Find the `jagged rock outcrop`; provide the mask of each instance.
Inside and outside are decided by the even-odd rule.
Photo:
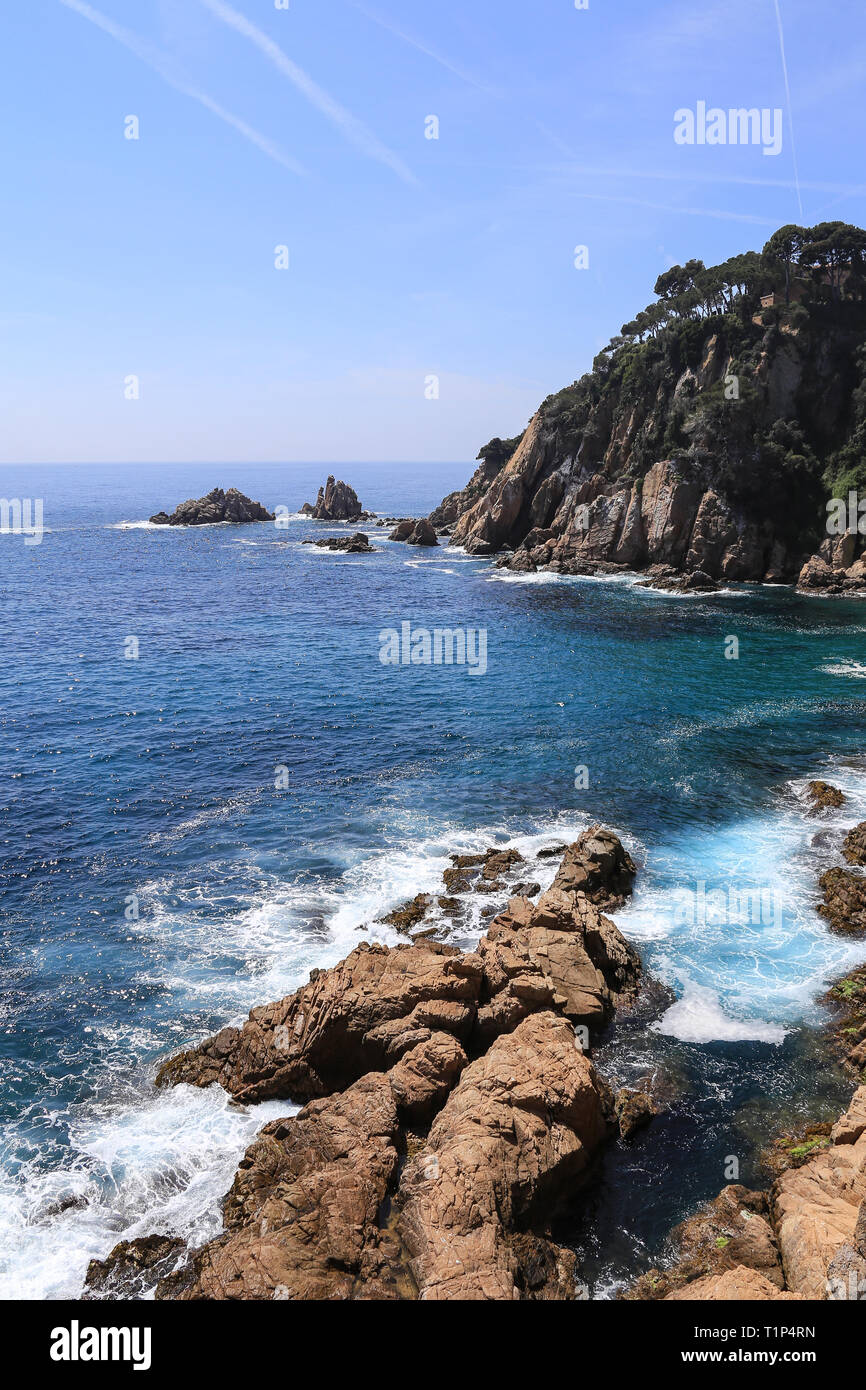
[[[798,1156],[775,1181],[769,1193],[756,1193],[735,1185],[724,1188],[717,1198],[671,1232],[678,1259],[665,1270],[651,1269],[622,1296],[629,1300],[666,1299],[690,1300],[795,1298],[809,1300],[862,1299],[866,1291],[866,1086],[861,1086],[827,1138],[809,1154]]]
[[[245,1103],[272,1098],[303,1099],[320,1096],[345,1087],[369,1071],[386,1069],[419,1043],[428,1041],[434,1032],[446,1032],[463,1041],[474,1025],[483,972],[480,957],[434,941],[391,947],[363,943],[331,971],[312,971],[310,982],[294,994],[276,1002],[253,1009],[242,1028],[227,1028],[196,1048],[170,1059],[157,1074],[157,1085],[192,1084],[203,1087],[217,1082]]]
[[[755,1272],[778,1292],[785,1288],[780,1254],[769,1218],[767,1195],[735,1184],[724,1187],[716,1198],[674,1229],[669,1237],[677,1255],[677,1262],[665,1270],[653,1269],[643,1276],[622,1296],[627,1300],[654,1300],[705,1296],[706,1282],[744,1268]]]
[[[825,538],[816,553],[809,557],[802,567],[797,580],[797,587],[804,592],[813,592],[843,596],[847,594],[862,594],[866,589],[866,555],[864,549],[866,538],[857,533]]]
[[[275,520],[275,516],[258,502],[252,500],[233,487],[226,491],[216,488],[204,497],[188,500],[180,504],[171,515],[161,511],[151,517],[150,522],[157,525],[186,526],[213,524],[224,522],[237,524]]]
[[[866,867],[866,820],[852,828],[846,835],[842,849],[843,855],[848,862],[858,867]]]
[[[545,1011],[524,1020],[513,1033],[499,1038],[485,1055],[467,1067],[432,1127],[423,1148],[408,1163],[397,1194],[397,1232],[408,1253],[410,1269],[421,1298],[428,1300],[513,1300],[520,1297],[518,1263],[509,1235],[545,1213],[583,1176],[609,1129],[609,1100],[588,1059],[576,1048],[573,1032],[563,1020]]]
[[[430,523],[437,530],[450,527],[481,498],[498,475],[518,444],[519,439],[502,440],[497,437],[481,450],[478,456],[481,461],[465,487],[449,494],[429,516]]]
[[[614,833],[593,826],[567,850],[552,888],[534,904],[527,898],[512,898],[473,953],[423,938],[395,947],[362,943],[333,970],[313,971],[309,983],[285,999],[253,1009],[242,1028],[227,1028],[201,1044],[168,1060],[157,1074],[157,1085],[218,1083],[239,1099],[249,1103],[271,1098],[309,1099],[349,1085],[368,1071],[388,1069],[435,1032],[447,1032],[472,1051],[487,1046],[500,1033],[513,1030],[530,1013],[552,1008],[574,1021],[596,1029],[609,1021],[614,1007],[633,1001],[642,979],[639,956],[595,903],[620,902],[633,881],[634,865]],[[519,860],[516,850],[479,854],[483,873],[496,874]]]
[[[307,503],[300,509],[304,514],[316,520],[333,521],[355,520],[366,514],[353,488],[341,480],[335,480],[334,475],[329,475],[324,486],[320,487],[315,505]]]
[[[632,1003],[640,983],[640,960],[610,919],[601,914],[583,894],[569,894],[554,886],[534,904],[525,898],[512,898],[506,911],[495,918],[476,950],[483,966],[483,981],[478,1006],[476,1032],[483,1041],[513,1028],[521,1019],[541,1008],[554,1008],[574,1023],[598,1030],[610,1020],[614,1009]]]
[[[574,1295],[575,1258],[536,1230],[584,1177],[594,1154],[610,1130],[609,1096],[564,1020],[545,1012],[531,1017],[470,1066],[455,1040],[444,1034],[414,1049],[387,1073],[369,1073],[341,1093],[309,1103],[297,1116],[267,1124],[248,1149],[224,1205],[225,1233],[191,1254],[186,1266],[158,1284],[157,1297],[186,1300],[339,1299],[566,1298]],[[429,1114],[429,1104],[442,1102],[449,1095],[424,1142],[400,1173],[400,1156],[407,1144],[402,1121]],[[392,1203],[393,1219],[381,1220],[386,1198]]]
[[[423,518],[417,521],[412,531],[406,538],[407,544],[425,547],[433,547],[438,545],[437,536],[430,522]]]
[[[401,1296],[401,1274],[397,1248],[378,1227],[378,1213],[398,1170],[400,1129],[396,1104],[387,1075],[371,1074],[360,1079],[344,1092],[310,1104],[295,1117],[267,1124],[247,1151],[224,1205],[225,1233],[194,1253],[186,1270],[157,1286],[157,1297],[187,1300],[341,1300],[365,1297],[384,1299]]]
[[[637,870],[635,864],[617,836],[612,832],[595,825],[582,833],[574,843],[566,849],[552,887],[566,894],[583,894],[595,905],[613,909],[621,905],[632,890]]]
[[[827,920],[831,930],[841,935],[859,936],[866,934],[866,878],[862,873],[834,866],[822,875],[819,881],[824,894],[824,900],[818,907],[818,913]]]

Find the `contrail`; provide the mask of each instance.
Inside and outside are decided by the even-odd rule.
[[[781,58],[785,84],[791,140],[794,172],[800,216],[802,221],[804,214],[800,186],[794,133],[793,116],[787,64],[785,50],[783,28],[779,0],[774,0],[779,38]]]
[[[775,226],[773,220],[754,215],[724,210],[682,206],[675,207],[632,197],[597,194],[568,190],[571,196],[582,199],[631,205],[668,213],[701,216],[746,223],[761,226]]]
[[[61,4],[91,22],[129,50],[141,61],[157,73],[175,90],[199,103],[222,121],[230,126],[270,158],[295,174],[306,175],[306,171],[300,163],[284,153],[263,135],[214,101],[204,92],[179,79],[171,70],[169,61],[165,55],[130,31],[123,28],[82,0],[60,0]]]
[[[348,140],[366,155],[388,166],[406,183],[417,185],[418,181],[406,165],[357,118],[326,92],[281,50],[278,45],[243,15],[221,0],[200,0],[204,7],[223,22],[254,44],[293,85],[346,136]]]
[[[390,21],[357,0],[349,0],[350,4],[367,18],[395,36],[429,57],[434,61],[470,85],[493,96],[500,95],[495,89],[458,66],[424,42],[396,26]]]

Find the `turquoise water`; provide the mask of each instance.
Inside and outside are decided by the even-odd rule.
[[[86,1264],[122,1237],[170,1227],[195,1240],[218,1230],[218,1204],[248,1137],[285,1103],[245,1112],[214,1093],[152,1091],[156,1062],[170,1052],[304,981],[310,968],[335,962],[358,941],[358,929],[416,892],[437,887],[451,851],[514,841],[531,861],[520,872],[543,883],[554,867],[534,855],[599,818],[620,832],[642,867],[637,896],[617,920],[679,999],[649,1034],[621,1042],[609,1065],[625,1077],[668,1063],[683,1083],[670,1118],[626,1162],[640,1166],[653,1153],[641,1201],[627,1207],[627,1248],[591,1254],[601,1282],[654,1249],[681,1209],[718,1190],[717,1154],[753,1152],[741,1116],[768,1089],[792,1105],[808,1103],[810,1065],[795,1065],[823,983],[866,952],[828,935],[814,911],[816,875],[834,853],[826,831],[865,815],[866,604],[801,598],[784,589],[740,587],[705,597],[673,597],[615,581],[510,575],[453,550],[413,551],[368,524],[376,555],[341,555],[302,545],[303,538],[345,530],[292,518],[287,527],[148,528],[148,515],[218,485],[235,485],[272,507],[313,500],[325,467],[5,468],[2,495],[44,498],[45,535],[39,546],[2,534],[0,714],[3,1042],[0,1294],[38,1298],[78,1293]],[[472,464],[440,466],[341,465],[366,506],[396,515],[425,512],[470,474]],[[487,673],[474,676],[466,666],[382,666],[379,632],[403,624],[486,630]],[[829,827],[805,816],[803,782],[826,774],[849,792],[849,803]],[[477,898],[452,938],[468,946],[483,928]],[[610,1218],[617,1158],[598,1199]],[[725,907],[706,913],[699,904],[722,891]],[[739,660],[724,659],[727,637],[739,638]],[[680,1155],[662,1152],[669,1123]]]

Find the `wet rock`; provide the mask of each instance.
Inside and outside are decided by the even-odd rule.
[[[157,1287],[157,1298],[178,1297],[182,1300],[343,1300],[361,1297],[400,1298],[401,1274],[386,1234],[378,1229],[378,1213],[399,1168],[397,1105],[387,1076],[369,1074],[338,1095],[310,1103],[297,1116],[266,1125],[246,1152],[224,1206],[226,1233],[193,1254],[185,1284],[179,1293],[171,1283]]]
[[[156,1234],[117,1244],[104,1260],[90,1260],[85,1279],[83,1300],[137,1300],[146,1298],[160,1279],[168,1275],[181,1260],[186,1247],[183,1240],[172,1236]]]
[[[434,547],[439,545],[435,531],[428,520],[423,518],[417,521],[411,533],[406,538],[407,544],[425,547]]]
[[[807,793],[812,803],[812,814],[817,813],[822,810],[836,808],[842,805],[845,799],[843,793],[837,788],[822,780],[813,780],[808,783]]]
[[[238,524],[263,521],[275,521],[275,516],[259,503],[250,499],[233,487],[224,492],[221,488],[216,488],[204,497],[197,499],[190,499],[180,504],[171,515],[162,510],[151,517],[150,521],[156,525],[189,526],[226,522]]]
[[[615,1101],[615,1113],[621,1137],[627,1140],[650,1123],[656,1113],[656,1109],[650,1096],[643,1092],[623,1088],[618,1092]]]
[[[392,926],[399,932],[405,933],[422,922],[429,911],[433,901],[432,895],[421,893],[400,908],[393,910],[377,921]]]
[[[637,868],[616,834],[595,825],[580,835],[577,841],[567,848],[552,887],[568,894],[583,893],[592,904],[614,908],[620,906],[631,892]]]
[[[835,983],[823,1000],[834,1009],[836,1016],[831,1027],[834,1049],[842,1059],[846,1067],[859,1078],[866,1075],[866,965],[857,968]]]
[[[777,1292],[785,1287],[780,1255],[770,1220],[766,1194],[733,1184],[722,1189],[718,1196],[671,1232],[671,1242],[677,1256],[676,1263],[664,1270],[653,1269],[640,1278],[624,1296],[627,1301],[701,1297],[699,1290],[708,1288],[707,1279],[717,1280],[721,1276],[745,1268],[756,1273]]]
[[[332,551],[351,553],[375,553],[375,548],[369,542],[368,535],[358,532],[348,537],[331,537],[323,539],[306,539],[302,543],[306,545],[314,545],[320,548],[326,548]]]
[[[414,519],[409,519],[398,522],[396,527],[392,530],[388,538],[390,540],[404,542],[411,536],[415,528],[416,523]]]

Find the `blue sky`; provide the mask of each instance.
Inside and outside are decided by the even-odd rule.
[[[587,370],[597,349],[649,300],[659,271],[695,255],[709,263],[762,243],[776,226],[788,221],[865,220],[866,12],[861,0],[778,0],[743,0],[648,4],[630,0],[525,0],[292,0],[286,9],[257,0],[5,0],[1,16],[4,217],[0,226],[0,459],[5,461],[468,460],[491,435],[518,433],[542,398]],[[784,147],[775,158],[753,145],[677,146],[673,112],[698,104],[784,110]],[[574,246],[589,247],[589,269],[574,269]],[[278,245],[289,246],[289,270],[273,266]],[[124,381],[137,375],[140,399],[125,400]],[[425,398],[425,378],[439,376],[439,399]],[[425,120],[438,116],[439,140],[425,139]],[[129,115],[139,118],[139,140],[123,136]],[[782,23],[790,98],[786,89],[778,18]]]

